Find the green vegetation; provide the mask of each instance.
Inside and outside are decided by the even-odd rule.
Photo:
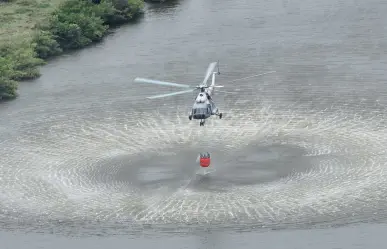
[[[40,76],[38,66],[43,65],[46,59],[60,54],[69,50],[78,49],[99,41],[107,34],[109,27],[115,26],[132,21],[142,14],[143,0],[102,0],[100,4],[95,4],[90,0],[11,0],[5,1],[0,0],[0,99],[11,99],[17,96],[18,81],[32,79]]]

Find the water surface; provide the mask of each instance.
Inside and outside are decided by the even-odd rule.
[[[147,5],[145,18],[136,24],[122,27],[95,47],[58,58],[42,69],[43,76],[36,81],[20,84],[20,99],[0,105],[1,164],[0,220],[4,244],[11,248],[93,247],[154,246],[161,243],[170,248],[226,248],[263,246],[269,248],[380,248],[384,226],[372,223],[384,223],[386,215],[386,179],[385,71],[387,51],[385,32],[387,4],[380,0],[364,1],[254,1],[182,0],[160,5]],[[216,93],[215,100],[224,115],[222,119],[210,118],[203,128],[195,121],[188,121],[188,114],[196,93],[158,100],[147,100],[147,96],[181,89],[132,83],[135,77],[146,77],[195,85],[201,82],[208,64],[218,59],[221,73],[216,79],[229,93]],[[204,151],[211,151],[213,172],[205,177],[198,175],[197,154]],[[237,79],[274,70],[276,73],[233,82]]]

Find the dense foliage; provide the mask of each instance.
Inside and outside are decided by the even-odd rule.
[[[37,57],[37,54],[35,50],[35,44],[22,44],[22,46],[18,47],[10,45],[5,45],[0,48],[0,99],[6,99],[13,98],[17,96],[17,81],[24,80],[32,79],[41,76],[37,67],[45,63],[43,60]]]
[[[5,45],[0,48],[0,99],[5,99],[17,97],[17,81],[34,78],[40,75],[37,67],[43,64],[44,60],[68,50],[78,49],[99,41],[107,34],[109,27],[129,22],[134,19],[142,13],[143,0],[102,0],[98,5],[89,0],[67,0],[52,14],[48,22],[37,27],[37,31],[31,43],[20,44],[16,45]]]

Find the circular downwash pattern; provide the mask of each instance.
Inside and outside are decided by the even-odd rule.
[[[73,115],[73,119],[53,115],[21,129],[20,138],[3,142],[0,148],[4,158],[0,164],[1,176],[0,219],[6,228],[22,226],[16,220],[30,226],[38,224],[45,228],[58,226],[73,228],[82,225],[101,231],[101,227],[121,226],[127,230],[129,225],[144,224],[158,225],[164,228],[171,224],[174,228],[195,227],[210,224],[217,227],[243,228],[248,226],[273,227],[293,227],[308,226],[312,224],[356,222],[385,217],[387,180],[385,172],[387,140],[385,123],[375,118],[365,119],[346,113],[312,112],[308,114],[279,111],[264,108],[260,110],[233,109],[224,119],[209,119],[204,127],[199,127],[197,122],[188,122],[188,117],[181,115],[167,119],[159,113],[112,113],[110,118],[102,120],[94,116]],[[213,172],[206,176],[198,175],[199,165],[195,162],[198,152],[209,151],[213,158],[211,168]]]
[[[213,191],[216,193],[220,191],[229,191],[236,186],[245,186],[263,184],[278,180],[295,172],[303,172],[311,167],[310,157],[304,157],[305,151],[301,148],[294,147],[287,145],[265,144],[261,145],[251,145],[246,147],[242,150],[235,149],[232,153],[224,153],[215,149],[211,149],[212,161],[211,166],[205,170],[199,166],[197,152],[201,150],[201,147],[175,148],[173,153],[148,153],[132,156],[125,155],[107,159],[96,165],[86,173],[89,179],[94,179],[94,184],[112,184],[119,182],[128,186],[141,192],[149,191],[155,193],[160,189],[168,190],[169,194],[173,194],[176,190],[180,189],[190,190],[203,193]],[[110,171],[112,166],[116,168],[115,172]],[[207,172],[206,177],[202,176]]]

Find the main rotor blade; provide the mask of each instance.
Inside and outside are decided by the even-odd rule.
[[[221,90],[217,90],[217,92],[225,93],[234,94],[241,94],[238,92],[230,92]]]
[[[255,77],[260,76],[267,74],[273,73],[277,71],[269,71],[269,72],[258,74],[242,78],[237,79],[227,82],[228,83],[236,82],[237,81],[246,79]]]
[[[165,94],[157,95],[149,97],[146,98],[150,99],[161,98],[166,97],[173,96],[186,93],[192,92],[196,89],[192,89],[188,90],[176,92]]]
[[[138,78],[138,77],[134,79],[134,82],[139,83],[146,83],[159,85],[172,86],[186,88],[190,88],[191,86],[183,84],[179,84],[171,82],[167,82],[163,81],[149,79],[143,78]]]
[[[214,62],[210,63],[207,69],[207,71],[205,75],[205,77],[202,84],[206,84],[209,78],[212,74],[217,64],[217,62]]]

